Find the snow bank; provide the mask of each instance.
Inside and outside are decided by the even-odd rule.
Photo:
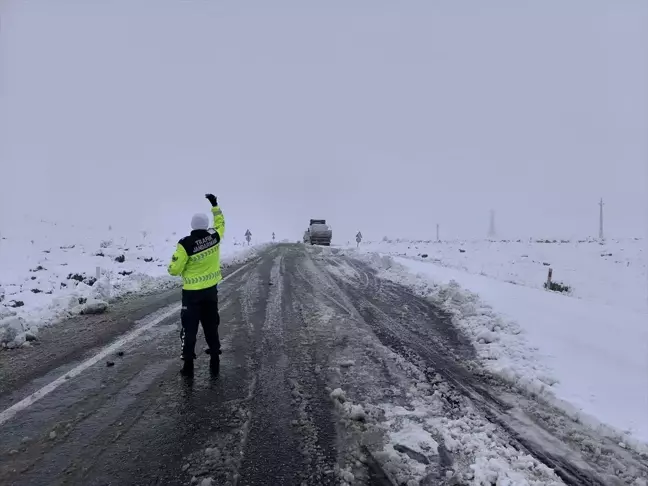
[[[648,443],[648,313],[573,298],[557,293],[513,284],[428,262],[416,261],[409,258],[395,257],[390,265],[385,265],[385,256],[363,255],[364,259],[374,265],[385,278],[413,287],[417,292],[429,298],[454,316],[454,321],[472,340],[485,367],[527,391],[559,405],[569,413],[592,425],[609,424],[630,443]]]
[[[329,394],[341,418],[345,433],[357,431],[357,441],[367,445],[366,449],[352,455],[365,463],[369,459],[363,455],[370,453],[393,484],[508,484],[542,486],[563,484],[554,472],[535,458],[512,445],[510,439],[495,425],[484,418],[473,406],[471,401],[459,395],[438,375],[430,380],[414,365],[405,358],[387,349],[374,338],[368,337],[355,342],[367,347],[364,351],[357,348],[355,354],[364,362],[360,368],[367,366],[389,370],[390,379],[380,385],[379,373],[344,375],[345,389],[335,388]],[[357,471],[350,464],[352,470],[341,473],[340,478],[351,484]],[[356,323],[354,332],[364,332]],[[376,447],[376,438],[380,438],[381,448]]]
[[[472,411],[466,410],[461,418],[449,418],[435,412],[434,402],[438,399],[434,395],[414,398],[409,410],[401,406],[391,406],[383,403],[386,419],[384,426],[387,430],[388,442],[382,455],[387,468],[391,469],[398,478],[398,466],[402,464],[404,454],[409,457],[408,465],[416,467],[421,475],[425,474],[429,464],[446,462],[442,456],[466,455],[470,458],[469,471],[463,474],[460,481],[455,475],[458,464],[452,464],[449,459],[445,470],[439,471],[436,476],[445,477],[449,484],[468,484],[481,485],[502,484],[534,486],[556,486],[563,484],[552,470],[530,455],[515,448],[505,439],[499,437],[496,425],[485,421]]]
[[[80,313],[99,313],[105,311],[109,301],[129,294],[146,293],[173,288],[179,284],[179,279],[167,275],[167,264],[181,235],[158,235],[145,231],[127,236],[114,234],[111,230],[101,231],[42,222],[35,227],[21,228],[20,233],[3,232],[0,238],[0,342],[5,348],[24,344],[29,333],[35,334],[40,326]],[[236,263],[251,257],[260,248],[233,244],[226,239],[221,249],[223,266]]]

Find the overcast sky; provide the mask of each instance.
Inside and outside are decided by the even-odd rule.
[[[204,192],[218,194],[232,234],[242,234],[248,227],[258,237],[276,231],[279,237],[299,238],[311,217],[328,219],[338,241],[351,239],[359,228],[368,237],[433,237],[437,221],[445,237],[485,237],[490,209],[496,209],[498,231],[502,236],[597,235],[599,196],[606,199],[606,229],[609,236],[645,236],[648,219],[648,1],[592,1],[333,1],[118,0],[95,2],[76,0],[3,0],[0,4],[0,225],[16,225],[24,213],[62,220],[186,231],[193,212],[208,209]]]

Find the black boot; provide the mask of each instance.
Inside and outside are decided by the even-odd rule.
[[[218,355],[216,355],[211,357],[210,362],[210,370],[214,375],[218,375],[220,370],[220,360]]]
[[[183,376],[193,376],[194,372],[194,364],[193,360],[185,360],[182,368],[180,372]]]

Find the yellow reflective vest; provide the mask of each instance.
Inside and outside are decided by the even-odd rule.
[[[219,206],[211,208],[214,219],[214,227],[207,230],[193,230],[190,235],[180,240],[168,266],[169,275],[183,277],[183,290],[200,290],[215,286],[222,280],[220,264],[220,243],[223,237],[225,228],[224,217]]]

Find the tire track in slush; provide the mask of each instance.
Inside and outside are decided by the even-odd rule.
[[[314,290],[312,284],[300,270],[305,256],[305,252],[299,252],[298,256],[288,259],[286,265],[286,284],[284,288],[283,311],[288,332],[285,337],[291,362],[289,377],[296,417],[293,424],[300,439],[303,458],[305,463],[302,474],[302,481],[310,485],[331,485],[339,483],[335,472],[337,455],[336,444],[336,425],[333,418],[332,403],[327,381],[321,370],[328,364],[328,357],[331,350],[330,336],[322,337],[317,318],[314,314],[312,302]]]
[[[380,486],[393,486],[398,483],[390,479],[383,468],[373,457],[373,451],[382,451],[383,430],[364,415],[355,415],[352,408],[355,402],[377,403],[384,395],[384,390],[401,386],[403,375],[393,372],[382,358],[381,351],[374,348],[369,326],[365,324],[350,300],[325,268],[318,264],[310,252],[305,252],[304,257],[298,263],[299,284],[294,287],[298,296],[299,310],[307,327],[307,336],[310,340],[310,353],[319,368],[317,378],[320,386],[328,387],[328,404],[322,407],[329,415],[334,430],[337,476],[336,480],[344,484]],[[340,387],[347,395],[341,400],[331,398],[330,391]],[[368,411],[361,406],[361,410]]]
[[[266,283],[270,288],[266,306],[266,313],[262,328],[262,336],[258,333],[254,341],[256,358],[258,369],[253,401],[251,405],[249,431],[244,449],[239,478],[237,484],[248,486],[274,484],[300,484],[303,465],[301,458],[300,442],[293,432],[292,424],[293,416],[291,400],[291,391],[288,385],[288,372],[289,362],[283,339],[282,305],[284,280],[283,255],[276,256],[270,274],[270,281]]]

